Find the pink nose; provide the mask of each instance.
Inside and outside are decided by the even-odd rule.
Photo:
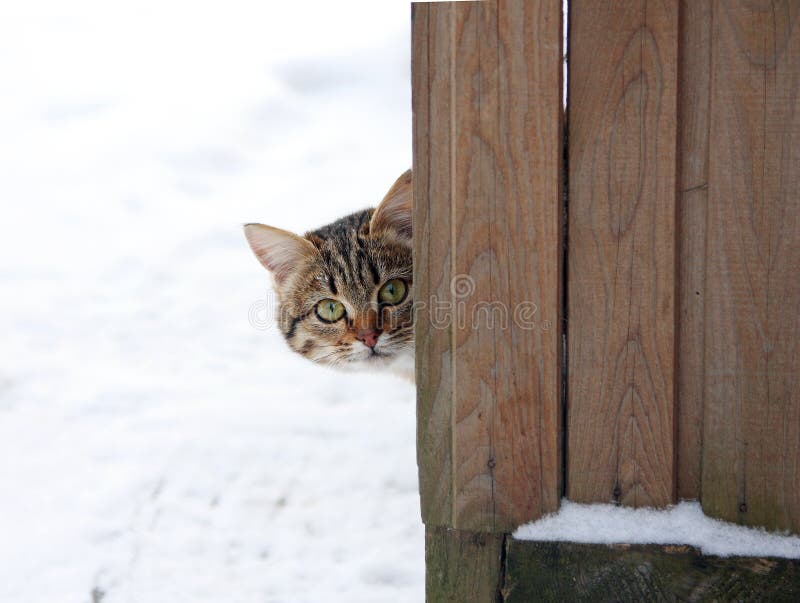
[[[376,345],[381,332],[380,330],[370,329],[366,329],[364,330],[359,330],[357,333],[356,338],[364,343],[368,347],[372,348]]]

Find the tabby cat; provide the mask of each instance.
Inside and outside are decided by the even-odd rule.
[[[259,224],[246,224],[244,230],[248,243],[261,264],[271,272],[278,301],[276,323],[292,350],[313,361],[341,368],[362,368],[385,367],[412,380],[414,363],[412,265],[412,180],[410,169],[394,183],[377,208],[359,211],[301,236],[276,228]]]

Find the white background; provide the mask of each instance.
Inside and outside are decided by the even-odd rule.
[[[152,2],[52,2],[1,7],[0,13],[0,601],[39,602],[336,602],[398,602],[423,600],[423,532],[419,517],[414,441],[413,387],[389,376],[336,374],[290,354],[275,328],[254,329],[247,314],[270,296],[267,274],[250,255],[241,233],[241,223],[255,220],[302,232],[374,203],[410,162],[409,2]]]

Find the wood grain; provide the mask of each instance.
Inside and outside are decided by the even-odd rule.
[[[426,602],[431,603],[496,603],[502,577],[502,567],[504,534],[478,533],[439,527],[426,527]]]
[[[800,273],[800,1],[767,2],[713,2],[712,82],[707,239],[707,265],[705,319],[705,369],[702,500],[705,512],[728,520],[800,532]]]
[[[605,545],[556,542],[534,542],[509,539],[502,602],[509,603],[582,601],[594,603],[613,602],[668,601],[698,602],[703,601],[749,601],[794,602],[800,599],[800,561],[774,558],[721,557],[705,556],[695,547],[670,545]]]
[[[675,501],[675,322],[677,87],[678,1],[606,2],[576,0],[571,3],[569,120],[568,353],[567,493],[570,499],[583,502],[618,502],[634,506],[663,506]]]
[[[418,312],[416,319],[419,415],[418,442],[423,519],[427,524],[500,533],[557,508],[560,491],[559,384],[561,116],[561,6],[557,0],[503,0],[414,6],[413,38],[415,300],[429,302],[433,296],[452,303],[451,321],[444,329],[430,312]]]
[[[699,499],[701,474],[704,374],[704,333],[706,220],[708,187],[708,154],[711,47],[711,1],[680,0],[679,141],[680,147],[678,212],[679,216],[678,309],[677,433],[677,494],[679,499]]]
[[[445,309],[451,302],[450,286],[451,276],[450,245],[451,219],[451,120],[443,118],[452,112],[451,80],[453,55],[451,51],[453,7],[446,3],[425,4],[413,3],[412,8],[412,70],[414,214],[413,218],[414,298],[418,308],[415,318],[416,375],[417,391],[417,451],[423,522],[444,525],[451,516],[453,506],[452,469],[452,404],[453,396],[452,349],[447,312],[437,312],[438,307]]]

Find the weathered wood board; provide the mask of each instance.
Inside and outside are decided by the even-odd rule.
[[[414,222],[418,406],[418,449],[423,518],[428,526],[447,526],[475,531],[502,532],[557,508],[560,495],[560,353],[559,334],[561,310],[561,3],[557,0],[495,0],[413,5]]]
[[[708,156],[711,32],[711,1],[681,0],[680,11],[679,149],[678,244],[679,255],[678,274],[677,426],[677,495],[679,499],[699,499],[701,472],[704,376],[704,311],[706,294],[705,277],[706,220],[708,188]]]
[[[452,307],[450,246],[452,194],[451,162],[439,160],[434,166],[434,158],[451,158],[451,120],[444,118],[452,112],[451,78],[453,54],[450,50],[453,33],[452,7],[445,3],[413,4],[412,73],[413,134],[414,240],[414,299],[421,309],[415,316],[416,378],[417,386],[417,449],[423,521],[444,526],[452,516],[453,502],[452,467],[453,373],[452,343],[447,307]],[[432,307],[435,303],[443,309],[441,316]]]
[[[705,373],[701,500],[706,513],[732,521],[800,532],[800,1],[790,0],[774,2],[717,1],[713,2],[708,199],[704,337]]]
[[[461,603],[478,602],[495,603],[501,584],[504,534],[478,533],[441,527],[426,527],[426,602],[431,603]]]
[[[574,0],[570,5],[570,68],[569,113],[568,275],[567,496],[578,502],[618,502],[633,506],[663,506],[675,501],[675,433],[676,199],[678,43],[678,1],[604,2]]]

